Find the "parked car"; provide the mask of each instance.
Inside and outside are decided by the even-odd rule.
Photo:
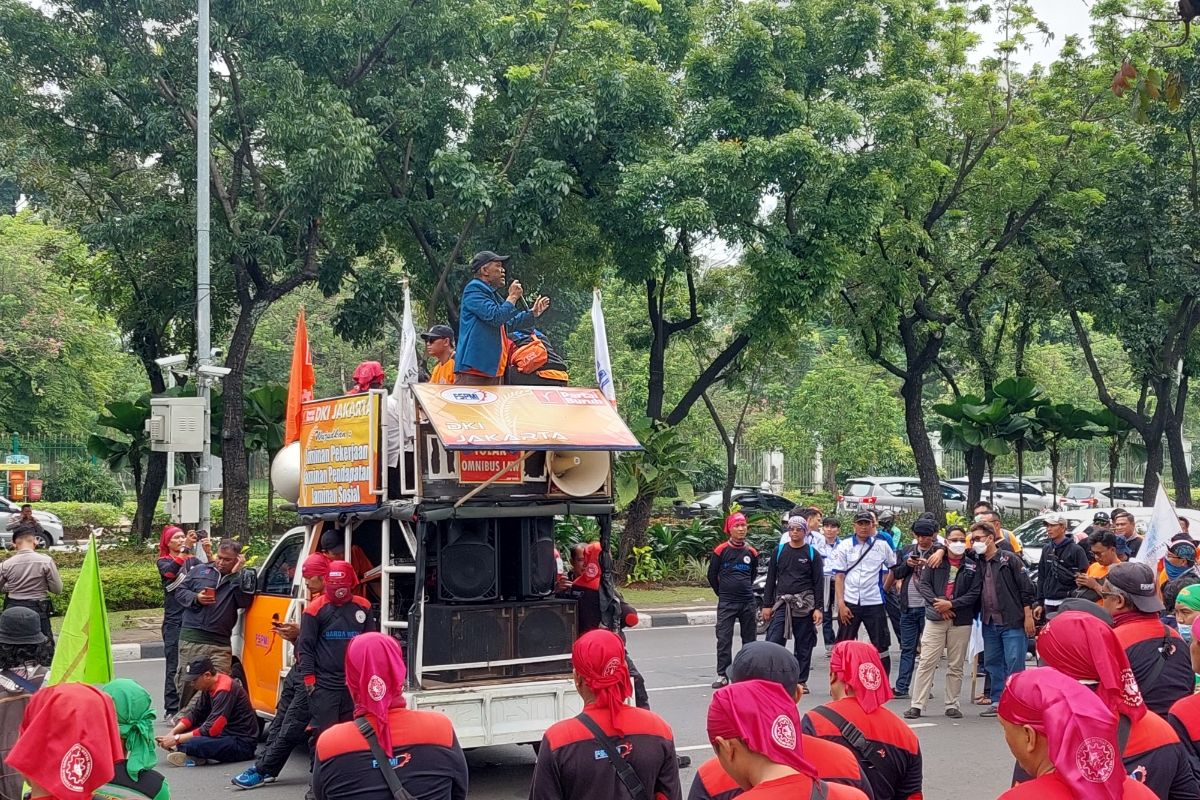
[[[1035,478],[1018,479],[1014,476],[995,476],[990,480],[985,476],[981,484],[980,498],[1009,511],[1017,511],[1021,506],[1021,497],[1024,496],[1024,508],[1031,510],[1048,510],[1053,506],[1055,498],[1051,489],[1049,479]],[[959,488],[965,493],[969,482],[967,476],[950,479],[949,483]],[[1066,498],[1059,495],[1059,508],[1063,508]]]
[[[862,477],[849,480],[842,494],[838,496],[838,512],[847,513],[862,509],[874,511],[889,510],[897,512],[923,512],[925,508],[919,480],[913,477]],[[964,512],[966,499],[965,491],[942,481],[942,494],[946,510]]]
[[[1069,509],[1093,509],[1101,507],[1118,507],[1128,505],[1143,506],[1143,488],[1141,484],[1125,483],[1115,483],[1112,487],[1106,482],[1070,483],[1066,493],[1067,502],[1064,506]]]
[[[754,512],[770,512],[781,515],[795,507],[795,503],[783,496],[751,487],[735,487],[731,493],[731,502],[736,503],[743,511]],[[681,502],[675,504],[676,515],[681,517],[706,516],[720,515],[722,509],[723,491],[715,491],[704,495],[694,502],[686,505]]]
[[[1013,533],[1022,544],[1022,553],[1030,564],[1035,565],[1040,561],[1041,550],[1048,541],[1043,514],[1029,520],[1014,529]],[[1068,534],[1081,541],[1086,534],[1086,530],[1098,510],[1112,510],[1111,508],[1097,509],[1087,508],[1059,512],[1067,521]],[[1140,506],[1125,508],[1133,515],[1139,526],[1144,526],[1151,519],[1153,508]],[[1189,509],[1177,509],[1177,514],[1190,520],[1192,530],[1200,532],[1200,511]]]
[[[39,546],[48,548],[62,543],[64,534],[61,520],[56,515],[35,509],[33,513],[35,518],[43,528],[44,535],[40,536]],[[20,514],[20,505],[3,496],[0,496],[0,545],[7,549],[12,548],[11,534],[8,530],[9,523]]]

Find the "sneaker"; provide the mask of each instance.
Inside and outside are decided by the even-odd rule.
[[[955,707],[950,707],[945,710],[945,716],[955,719],[963,719],[963,714],[959,708]]]
[[[315,793],[313,789],[310,785],[306,791],[305,795],[304,800],[316,800]]]
[[[684,755],[677,755],[677,765],[679,769],[684,769],[690,767],[691,763],[690,756]]]
[[[800,683],[798,686],[802,695],[812,694],[808,688],[806,683]]]
[[[238,788],[247,790],[257,788],[268,782],[269,778],[261,774],[255,766],[251,766],[238,775],[231,779],[232,784]]]
[[[980,712],[980,717],[994,717],[998,716],[998,711],[997,706],[993,704],[989,706]]]
[[[829,658],[831,655],[833,647],[830,645],[825,645],[825,658]]]
[[[919,719],[922,715],[922,711],[915,707],[911,707],[904,712],[902,716],[906,719]]]
[[[724,676],[719,676],[717,680],[716,680],[711,684],[711,688],[716,689],[720,689],[729,684],[728,678]]]
[[[203,766],[210,762],[206,759],[189,757],[186,753],[177,750],[172,752],[167,755],[167,762],[173,766],[180,767],[188,767]]]
[[[895,691],[894,694],[894,699],[906,699],[910,698],[910,694],[906,691]]]

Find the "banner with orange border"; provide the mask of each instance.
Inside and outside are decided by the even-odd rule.
[[[419,384],[412,387],[419,403],[446,450],[537,451],[586,450],[620,451],[641,449],[641,445],[612,406],[597,389],[570,387],[508,386],[474,387]]]
[[[381,394],[377,392],[368,393],[304,402],[300,413],[301,475],[300,497],[297,504],[301,512],[341,510],[348,511],[372,509],[379,504],[379,448]]]

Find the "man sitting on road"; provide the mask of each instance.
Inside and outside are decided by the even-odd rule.
[[[211,658],[201,657],[186,665],[185,672],[192,691],[197,694],[195,702],[188,707],[170,733],[157,739],[158,744],[169,752],[167,759],[172,766],[199,766],[211,763],[245,761],[253,758],[259,731],[258,720],[242,684],[228,675],[218,671]]]
[[[176,681],[181,708],[186,709],[195,693],[193,678],[186,673],[186,666],[197,659],[208,658],[218,671],[230,675],[232,668],[232,652],[231,637],[238,620],[238,611],[251,605],[253,595],[242,591],[236,574],[244,563],[240,543],[230,539],[223,539],[218,546],[212,563],[195,565],[175,592],[176,599],[184,608],[179,648],[179,670]]]

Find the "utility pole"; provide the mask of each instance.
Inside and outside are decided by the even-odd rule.
[[[204,402],[203,447],[199,462],[199,529],[211,531],[212,462],[211,447],[211,379],[199,369],[210,364],[212,352],[210,337],[210,180],[210,105],[209,0],[198,0],[197,57],[197,114],[196,204],[197,300],[196,323],[198,389]]]

